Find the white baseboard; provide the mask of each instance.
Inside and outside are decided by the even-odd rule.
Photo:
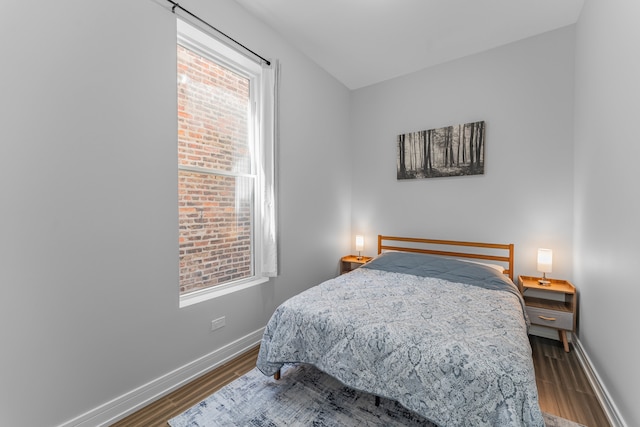
[[[612,427],[627,427],[627,425],[619,412],[617,407],[613,401],[605,386],[601,381],[597,371],[594,369],[588,356],[581,344],[578,338],[574,335],[572,340],[579,362],[583,368],[592,387]]]
[[[60,425],[57,427],[83,427],[108,426],[151,403],[161,397],[245,352],[259,343],[262,337],[264,328],[259,329],[225,346],[187,364],[121,396]],[[589,358],[577,337],[573,335],[571,339],[579,361],[584,370],[591,385],[606,414],[612,427],[627,427],[616,406],[592,365]],[[557,339],[557,330],[553,336],[540,329],[533,334]]]
[[[158,378],[150,382],[58,426],[59,427],[85,427],[108,426],[134,412],[209,371],[225,363],[250,349],[259,343],[262,338],[264,327],[231,343]]]

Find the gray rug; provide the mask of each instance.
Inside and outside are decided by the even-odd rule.
[[[339,426],[347,427],[366,426],[412,426],[435,427],[435,425],[391,400],[380,398],[380,406],[375,406],[375,396],[348,388],[338,381],[309,365],[291,365],[283,368],[281,380],[276,381],[271,377],[267,377],[255,368],[247,374],[231,383],[182,414],[170,420],[169,424],[173,427],[250,426],[260,427],[301,426],[330,427]],[[582,425],[544,413],[546,427],[579,427]]]

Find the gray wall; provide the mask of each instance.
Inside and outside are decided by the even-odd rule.
[[[0,185],[2,197],[0,228],[3,348],[0,358],[0,411],[6,424],[25,426],[55,425],[89,411],[262,328],[277,304],[307,287],[336,274],[338,257],[353,250],[352,235],[364,233],[366,254],[374,254],[376,233],[511,242],[516,243],[516,274],[535,274],[535,250],[541,246],[554,248],[554,276],[572,279],[581,291],[580,340],[629,425],[640,424],[636,399],[640,382],[632,314],[639,294],[634,282],[640,208],[632,170],[639,148],[633,143],[639,96],[638,30],[631,20],[640,14],[637,3],[588,1],[577,28],[569,27],[351,93],[230,0],[180,2],[262,54],[282,59],[281,143],[279,149],[281,276],[261,287],[182,309],[177,305],[177,185],[175,127],[175,33],[173,16],[153,1],[63,2],[15,3],[0,16],[0,49],[6,62],[0,71]],[[399,182],[395,178],[396,134],[485,119],[487,126],[486,175]],[[209,333],[211,319],[225,314],[228,326]]]
[[[640,32],[637,22],[640,12],[640,2],[587,0],[577,26],[575,101],[575,216],[574,239],[575,277],[581,292],[580,340],[628,426],[640,426],[640,375],[637,318],[640,289],[637,278],[640,255],[640,203],[638,184],[638,161],[640,154],[638,139],[638,118],[640,111],[640,57],[638,51]]]
[[[354,145],[352,231],[366,235],[368,255],[376,253],[375,238],[377,234],[404,235],[515,244],[515,274],[536,274],[536,256],[538,246],[554,249],[553,277],[572,279],[573,163],[573,118],[574,26],[561,29],[355,91],[352,96],[352,140]],[[396,179],[396,136],[399,134],[481,120],[486,121],[485,175],[400,181]]]
[[[24,426],[56,425],[89,411],[262,328],[277,305],[286,298],[337,273],[339,257],[349,251],[350,205],[348,134],[349,90],[229,0],[179,2],[262,54],[282,60],[281,141],[279,148],[281,276],[265,285],[179,310],[178,287],[175,17],[156,2],[118,0],[105,2],[61,1],[14,2],[0,14],[0,51],[4,57],[0,75],[0,192],[2,199],[0,226],[0,261],[2,348],[0,355],[0,410],[3,425]],[[226,315],[226,327],[210,333],[211,319]]]

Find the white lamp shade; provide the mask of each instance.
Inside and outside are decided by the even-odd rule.
[[[355,240],[355,250],[358,251],[362,251],[364,246],[364,237],[361,235],[356,235]]]
[[[552,272],[552,249],[539,248],[537,258],[537,269],[539,272],[548,273]]]

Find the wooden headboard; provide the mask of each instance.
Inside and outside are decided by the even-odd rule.
[[[513,279],[514,244],[502,244],[429,239],[378,235],[378,254],[380,254],[385,250],[433,254],[437,255],[497,262],[505,267],[504,273]]]

